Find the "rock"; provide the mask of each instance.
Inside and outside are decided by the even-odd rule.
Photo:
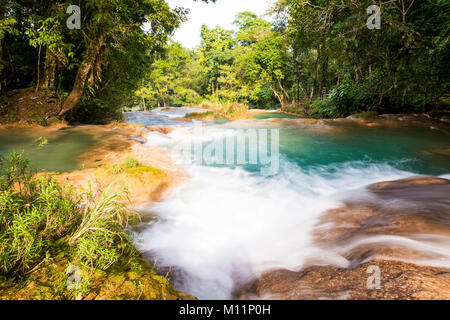
[[[419,186],[447,185],[450,184],[450,180],[431,176],[417,176],[404,179],[392,181],[388,181],[374,184],[367,188],[373,192],[388,191],[394,191],[395,189],[416,187]]]
[[[406,179],[377,183],[368,187],[370,197],[346,201],[340,208],[330,210],[322,216],[313,235],[319,254],[306,261],[300,270],[273,270],[263,274],[236,291],[236,297],[244,299],[251,299],[257,297],[280,299],[450,299],[450,254],[448,250],[450,243],[450,180],[426,176],[419,176]],[[381,289],[377,290],[367,289],[367,279],[372,275],[367,273],[370,266],[377,266],[381,272]]]
[[[157,274],[148,263],[140,257],[133,258],[128,263],[133,262],[133,269],[124,261],[120,261],[106,271],[96,270],[94,271],[84,268],[80,278],[80,289],[69,289],[67,285],[68,275],[65,271],[65,266],[75,261],[75,257],[70,255],[47,265],[43,265],[20,281],[0,283],[0,300],[116,300],[195,300],[196,298],[184,292],[179,292],[173,288],[168,279]]]
[[[382,260],[376,260],[351,268],[341,268],[330,266],[314,266],[306,268],[298,272],[286,270],[277,270],[266,273],[236,293],[239,299],[253,299],[258,297],[289,300],[318,299],[399,299],[405,300],[416,299],[450,299],[450,273],[447,269],[419,266],[405,262]],[[380,280],[380,289],[370,289],[367,285],[367,281],[371,274],[367,272],[370,266],[376,266],[381,269]]]
[[[446,148],[442,148],[433,150],[430,152],[432,153],[444,156],[450,156],[450,147]]]
[[[161,200],[167,193],[184,180],[185,175],[182,169],[174,164],[167,152],[155,147],[148,147],[129,136],[133,135],[138,136],[145,135],[146,127],[120,125],[118,131],[106,138],[102,139],[92,148],[77,159],[85,169],[72,172],[55,175],[59,182],[63,184],[69,184],[77,188],[87,190],[90,182],[94,193],[105,188],[114,182],[116,190],[124,187],[128,190],[132,206],[135,206]],[[123,168],[123,162],[129,156],[139,161],[140,167],[129,169]],[[95,131],[112,130],[108,127],[97,126],[89,129]]]

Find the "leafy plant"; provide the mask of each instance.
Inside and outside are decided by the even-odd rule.
[[[88,192],[82,215],[82,220],[77,229],[70,238],[70,242],[77,245],[77,256],[83,264],[92,268],[98,268],[105,270],[115,263],[131,243],[131,239],[125,231],[131,218],[137,218],[132,212],[128,210],[123,202],[127,199],[123,191],[112,192],[113,183],[100,194],[98,200]]]
[[[21,154],[13,153],[5,158],[0,158],[0,274],[8,275],[13,274],[22,275],[48,260],[50,253],[61,245],[70,247],[81,264],[90,268],[107,269],[119,260],[122,255],[133,255],[135,250],[131,243],[131,239],[126,229],[130,222],[137,221],[137,215],[126,208],[127,193],[121,190],[113,192],[113,184],[97,195],[92,194],[90,190],[82,194],[77,194],[72,188],[59,185],[56,181],[47,177],[35,177],[28,166],[29,162]]]
[[[72,231],[79,217],[77,213],[77,197],[70,188],[62,187],[51,179],[42,177],[33,179],[32,174],[28,169],[28,161],[24,159],[21,154],[11,154],[9,158],[1,160],[2,165],[0,179],[0,273],[8,274],[13,272],[24,273],[33,267],[43,259],[52,242],[65,236]]]
[[[127,169],[131,169],[136,168],[140,166],[140,164],[135,158],[131,157],[127,157],[124,161],[123,166]]]

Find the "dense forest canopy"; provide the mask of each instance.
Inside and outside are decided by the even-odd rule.
[[[164,0],[96,0],[70,1],[0,0],[0,90],[2,94],[15,89],[32,87],[38,92],[54,92],[63,101],[56,115],[87,122],[97,117],[118,117],[125,108],[139,107],[146,110],[155,107],[197,104],[205,100],[218,103],[238,102],[261,108],[279,108],[301,114],[320,117],[336,117],[364,111],[386,112],[390,113],[448,111],[449,69],[449,0],[344,1],[340,0],[278,0],[270,10],[271,22],[247,11],[240,13],[235,18],[236,31],[202,26],[200,46],[192,50],[170,40],[172,34],[186,18],[188,9],[171,7]],[[81,29],[69,29],[66,24],[69,15],[67,9],[73,3],[81,8]],[[366,24],[369,17],[367,8],[375,3],[381,10],[381,29],[369,29]]]

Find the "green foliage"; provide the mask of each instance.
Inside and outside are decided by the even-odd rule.
[[[127,157],[124,161],[123,166],[127,169],[131,169],[136,168],[140,166],[140,164],[135,158],[131,157]]]
[[[209,111],[205,112],[195,112],[189,113],[185,115],[185,118],[189,118],[204,117],[214,116],[216,114],[212,111]]]
[[[0,274],[7,275],[15,274],[20,275],[25,274],[41,263],[46,261],[49,256],[62,241],[73,247],[77,258],[83,265],[91,268],[106,269],[118,261],[120,257],[134,254],[130,237],[126,230],[129,222],[135,219],[136,215],[125,208],[126,193],[120,191],[112,192],[112,185],[97,197],[89,191],[83,194],[77,194],[69,187],[62,187],[51,178],[41,177],[35,177],[28,167],[28,161],[20,154],[14,153],[5,158],[0,158]]]
[[[189,88],[189,72],[188,65],[193,61],[189,51],[185,49],[178,43],[171,42],[165,47],[165,51],[160,54],[153,64],[148,66],[146,73],[143,79],[143,84],[139,89],[135,91],[135,95],[144,110],[152,108],[156,106],[161,107],[165,107],[169,105],[182,105],[188,103],[193,103],[197,101],[197,95],[194,90]]]
[[[82,16],[81,30],[69,30],[66,26],[67,15],[66,10],[70,3],[58,1],[36,1],[27,0],[18,2],[12,1],[1,1],[0,8],[0,92],[34,86],[38,83],[41,91],[49,89],[66,93],[66,101],[76,101],[68,110],[64,109],[64,114],[72,121],[94,123],[105,122],[118,119],[118,114],[126,107],[134,103],[134,92],[138,87],[143,77],[143,71],[152,63],[167,41],[168,37],[184,19],[187,11],[182,8],[171,9],[165,0],[134,0],[126,1],[106,0],[102,1],[88,0],[77,3],[81,8]],[[79,109],[69,114],[67,113],[81,100]],[[146,22],[151,22],[149,30],[144,30]],[[1,72],[4,68],[9,72]]]
[[[31,174],[28,170],[28,161],[24,160],[20,154],[11,154],[8,158],[1,160],[2,166],[0,176],[0,273],[6,274],[15,273],[23,273],[29,270],[42,260],[49,248],[52,242],[65,236],[72,231],[78,219],[77,210],[77,199],[71,190],[60,186],[51,179],[43,178],[32,179]]]
[[[67,116],[67,119],[71,122],[77,122],[89,124],[107,124],[115,121],[119,121],[123,120],[123,116],[121,108],[114,104],[106,104],[102,99],[94,98],[85,99],[78,104]]]
[[[143,109],[158,107],[186,105],[197,105],[204,101],[210,101],[218,104],[227,105],[236,102],[247,104],[270,106],[275,102],[269,79],[265,70],[266,65],[258,64],[255,53],[258,43],[275,35],[270,29],[270,23],[249,12],[245,12],[237,15],[235,24],[240,28],[237,33],[218,27],[211,29],[202,25],[201,34],[201,46],[195,50],[188,50],[173,42],[166,47],[166,52],[160,56],[146,73],[142,86],[135,93]],[[281,49],[278,43],[274,43],[274,50],[279,53]],[[273,64],[279,63],[279,55],[272,59]],[[265,52],[267,59],[273,56],[274,52]],[[264,48],[260,48],[260,57],[264,52]],[[275,74],[280,75],[282,71],[276,70]]]
[[[91,268],[105,270],[119,260],[120,256],[130,251],[131,238],[124,230],[128,225],[131,217],[133,217],[124,204],[125,199],[122,192],[111,192],[113,184],[103,191],[97,200],[89,194],[83,211],[82,220],[77,229],[70,237],[70,243],[76,244],[77,252],[77,256],[83,265]]]
[[[346,117],[357,112],[363,108],[366,108],[369,112],[375,105],[372,97],[366,94],[362,85],[358,85],[350,81],[346,81],[332,90],[327,98],[315,100],[311,105],[311,109],[310,113],[314,116],[322,118],[329,118]]]
[[[382,4],[382,30],[369,30],[366,26],[367,16],[366,9],[373,1],[343,1],[337,0],[313,1],[281,0],[276,2],[271,11],[276,19],[271,23],[259,18],[252,12],[237,13],[235,24],[239,29],[234,34],[219,27],[212,29],[203,26],[201,30],[202,41],[200,47],[190,53],[191,59],[188,63],[189,73],[177,74],[175,83],[165,72],[164,88],[174,86],[180,91],[184,90],[196,93],[200,100],[223,104],[235,102],[261,107],[278,108],[317,117],[342,117],[365,111],[381,113],[426,112],[441,104],[440,99],[449,89],[448,63],[449,41],[449,11],[445,9],[445,1],[393,1]],[[183,97],[177,97],[171,89],[163,91],[165,105],[187,104]],[[187,77],[191,81],[179,81]]]
[[[29,169],[28,171],[29,164],[29,160],[23,157],[24,156],[20,153],[15,152],[10,154],[8,158],[0,158],[0,190],[3,192],[11,189],[15,185],[17,185],[20,191],[25,188],[26,183],[30,181],[32,173]]]
[[[379,118],[378,113],[373,111],[364,111],[354,115],[356,118],[365,119],[375,119]]]
[[[370,30],[365,26],[368,16],[366,10],[373,0],[353,1],[329,0],[278,0],[269,11],[275,19],[271,22],[260,18],[252,12],[237,13],[235,20],[236,32],[217,27],[201,26],[201,46],[191,51],[168,39],[186,17],[187,10],[181,8],[171,9],[165,0],[128,1],[106,0],[102,1],[90,0],[80,2],[83,17],[82,30],[68,30],[65,26],[65,6],[57,1],[25,1],[16,2],[6,1],[0,5],[0,90],[8,90],[36,85],[39,73],[44,83],[50,83],[66,102],[77,96],[78,107],[67,114],[69,120],[76,122],[103,123],[120,119],[122,110],[140,109],[147,110],[157,107],[195,105],[208,101],[224,105],[235,102],[265,108],[281,108],[315,116],[336,117],[364,111],[397,113],[404,112],[428,112],[437,106],[448,110],[448,104],[441,104],[441,98],[449,91],[449,34],[450,30],[448,1],[437,0],[423,1],[411,0],[382,2],[382,26],[380,30]],[[15,120],[16,116],[13,111],[2,108],[0,112]],[[144,32],[143,27],[148,19],[151,23],[148,32]]]
[[[235,119],[245,118],[247,116],[248,106],[243,104],[234,103],[228,104],[222,104],[203,102],[199,106],[200,108],[210,110],[216,115],[230,120]]]

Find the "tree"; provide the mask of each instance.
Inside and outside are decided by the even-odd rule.
[[[178,43],[172,41],[164,48],[164,52],[158,54],[158,58],[147,68],[140,87],[134,94],[140,98],[144,107],[148,104],[152,106],[166,107],[170,104],[175,105],[183,104],[183,101],[187,101],[192,97],[196,95],[194,88],[190,87],[188,80],[189,79],[187,66],[192,62],[193,58],[190,51],[184,48]]]
[[[159,0],[131,1],[122,1],[106,0],[102,1],[88,0],[82,3],[82,12],[87,12],[82,25],[83,34],[87,35],[83,39],[85,48],[82,60],[78,69],[72,91],[65,101],[59,115],[63,115],[74,108],[81,99],[87,80],[91,87],[101,74],[101,67],[106,62],[111,51],[123,49],[123,44],[131,38],[142,36],[144,32],[142,26],[148,19],[151,23],[151,30],[150,35],[155,41],[153,45],[157,46],[165,42],[167,37],[179,24],[182,17],[182,12],[171,10],[165,1]]]
[[[202,93],[207,93],[213,95],[220,89],[219,80],[222,74],[221,68],[224,66],[231,66],[233,59],[232,51],[235,44],[232,31],[217,27],[213,29],[209,29],[205,24],[201,28],[201,44],[199,50],[199,62],[202,67],[201,75],[200,76],[203,80],[203,87]]]
[[[6,65],[5,61],[3,59],[3,42],[7,34],[16,35],[18,34],[18,32],[14,25],[18,22],[14,18],[8,17],[7,12],[7,1],[2,0],[0,3],[0,94],[1,94],[5,85],[5,80],[3,76],[3,71]]]

